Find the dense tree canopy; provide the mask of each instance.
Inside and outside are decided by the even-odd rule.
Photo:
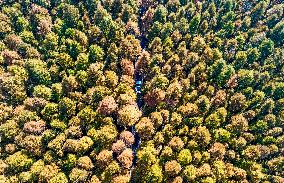
[[[215,183],[224,182],[272,182],[279,183],[284,182],[284,12],[284,3],[280,0],[94,0],[48,0],[26,1],[3,0],[0,3],[0,182],[6,183],[29,182],[65,183],[72,182],[107,183],[150,182],[154,183],[171,182],[175,183],[190,182]],[[141,94],[135,90],[135,82],[138,75],[143,77]],[[139,138],[142,142],[137,146]]]

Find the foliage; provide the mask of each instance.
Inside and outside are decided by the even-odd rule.
[[[5,0],[0,2],[0,182],[43,182],[56,183],[79,182],[104,183],[151,182],[156,183],[171,182],[175,183],[190,182],[212,183],[217,182],[284,182],[284,145],[284,41],[283,0],[209,0],[205,1],[173,0],[161,1],[145,0],[135,1],[109,0],[105,1],[95,0],[76,1],[72,0],[56,1],[52,0],[22,1]],[[136,87],[139,76],[143,77],[141,91]]]

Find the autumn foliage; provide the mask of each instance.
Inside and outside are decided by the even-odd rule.
[[[130,182],[145,183],[166,183],[199,182],[204,183],[267,182],[280,183],[284,182],[284,34],[284,3],[280,0],[138,0],[63,0],[47,0],[27,1],[1,0],[0,5],[0,182],[15,183],[21,182],[58,183],[126,183]],[[143,78],[141,91],[134,88],[138,78]]]

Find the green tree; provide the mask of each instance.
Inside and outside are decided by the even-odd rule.
[[[201,18],[200,14],[196,14],[192,19],[189,24],[189,29],[190,33],[194,34],[197,33],[198,28],[201,20]]]
[[[275,25],[271,31],[273,41],[278,45],[280,45],[284,43],[282,38],[284,37],[284,21],[282,21],[284,20],[280,21]]]
[[[46,63],[40,60],[32,59],[28,60],[26,63],[27,72],[28,70],[30,80],[36,84],[49,84],[51,80],[50,73],[48,72]]]
[[[89,60],[92,62],[98,62],[103,61],[104,57],[104,52],[102,48],[100,46],[96,45],[91,45],[89,49]]]
[[[76,27],[76,26],[78,23],[80,16],[79,11],[77,7],[73,5],[63,3],[63,4],[60,5],[60,11],[59,11],[63,18],[66,25],[66,26],[71,27]]]
[[[163,5],[159,5],[156,9],[156,10],[153,17],[153,22],[157,21],[161,23],[165,23],[167,21],[167,17],[168,11]]]
[[[274,43],[271,39],[266,39],[262,41],[259,47],[259,49],[261,54],[261,58],[263,59],[265,58],[273,52],[275,44]]]

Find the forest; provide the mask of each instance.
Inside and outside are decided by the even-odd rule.
[[[284,183],[284,0],[0,0],[0,183],[182,183]]]

